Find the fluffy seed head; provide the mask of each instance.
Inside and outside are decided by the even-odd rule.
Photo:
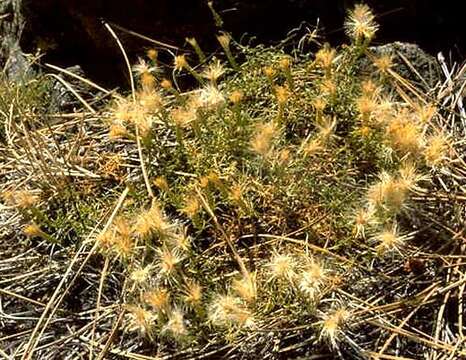
[[[352,40],[356,41],[367,40],[371,40],[374,36],[378,29],[378,25],[375,21],[375,17],[371,10],[367,5],[363,4],[356,4],[353,10],[350,11],[344,25],[346,33]]]
[[[278,131],[277,127],[274,122],[265,123],[259,124],[256,128],[255,134],[251,141],[251,146],[252,150],[258,154],[264,156],[262,157],[267,157],[272,147],[273,139],[278,136]]]
[[[312,259],[300,275],[299,287],[302,292],[308,296],[313,300],[318,296],[327,278],[325,269],[317,262]]]
[[[167,277],[171,277],[175,275],[178,265],[182,261],[182,257],[178,249],[170,249],[164,245],[162,248],[157,250],[159,261],[159,266],[161,274]]]
[[[184,300],[188,305],[192,306],[196,306],[200,304],[202,300],[203,290],[202,286],[198,283],[196,281],[188,280],[184,290]]]
[[[232,285],[233,289],[239,296],[243,300],[248,303],[252,303],[256,300],[257,296],[257,290],[256,275],[254,272],[253,274],[249,273],[246,277],[246,275],[239,279],[235,279]]]
[[[170,295],[169,291],[165,288],[156,288],[146,292],[143,296],[144,297],[144,301],[158,312],[165,312],[169,308],[170,302]]]
[[[188,333],[185,322],[183,312],[179,309],[175,309],[170,312],[168,316],[168,320],[167,324],[163,328],[162,332],[169,332],[173,336],[175,340],[179,339],[179,338],[187,335]]]
[[[408,197],[408,189],[405,182],[395,178],[386,172],[382,172],[379,176],[379,181],[370,187],[367,196],[370,206],[374,206],[376,208],[381,208],[398,213],[402,208]]]
[[[158,176],[160,177],[155,178],[153,182],[156,187],[163,191],[168,192],[169,190],[169,185],[165,177],[161,176]]]
[[[208,85],[201,89],[198,95],[199,102],[202,107],[208,110],[215,110],[221,107],[225,102],[225,98],[220,90],[216,87],[212,85]]]
[[[447,154],[449,149],[449,143],[448,136],[441,132],[431,136],[426,139],[426,145],[423,151],[424,158],[428,166],[436,166],[440,164],[447,158]]]
[[[201,209],[201,204],[197,196],[195,195],[190,195],[185,198],[184,207],[180,210],[190,218],[194,217],[198,214]]]
[[[331,68],[336,56],[336,50],[332,48],[327,45],[326,45],[317,52],[315,57],[315,61],[317,65],[326,70],[332,69]]]
[[[209,310],[209,320],[215,325],[228,327],[235,326],[251,328],[255,325],[254,319],[252,313],[244,306],[239,298],[228,295],[217,295],[211,303]]]
[[[217,35],[217,39],[219,43],[222,47],[224,49],[228,49],[231,41],[231,38],[229,34],[224,32],[223,32],[219,35]]]
[[[201,75],[203,77],[207,79],[213,83],[214,84],[216,84],[218,79],[223,76],[225,72],[225,68],[224,67],[219,60],[214,60],[213,62],[209,64],[207,68],[205,68]]]
[[[378,244],[376,248],[377,253],[381,255],[394,250],[399,250],[399,248],[403,246],[405,242],[409,237],[405,235],[400,235],[397,228],[397,224],[395,224],[390,228],[388,228],[382,231],[373,238]]]
[[[152,267],[153,266],[149,265],[144,267],[134,269],[130,274],[130,279],[134,282],[140,284],[146,283],[150,276],[152,269]]]
[[[385,74],[392,68],[393,64],[393,57],[389,54],[383,54],[373,60],[373,62],[375,66],[380,73]]]
[[[129,331],[138,331],[143,334],[151,334],[152,327],[157,317],[152,313],[139,306],[135,305],[126,305],[127,312],[127,316],[129,321]]]
[[[296,275],[296,260],[291,254],[285,254],[275,253],[267,265],[270,270],[271,279],[283,279],[290,282],[295,279]]]
[[[174,66],[175,70],[181,71],[189,66],[185,55],[183,54],[184,55],[179,55],[175,57],[174,62]]]
[[[350,315],[349,311],[343,309],[339,309],[328,315],[326,315],[322,323],[321,337],[327,340],[334,347],[336,347],[338,339],[341,334],[343,324],[349,319]]]

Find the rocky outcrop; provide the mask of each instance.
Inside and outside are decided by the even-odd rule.
[[[18,79],[24,76],[29,69],[28,64],[21,51],[19,43],[22,31],[25,23],[21,11],[21,0],[3,0],[0,4],[0,66],[9,78]]]

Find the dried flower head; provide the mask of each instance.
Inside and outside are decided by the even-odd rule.
[[[232,288],[238,295],[242,299],[247,303],[252,303],[256,300],[257,296],[257,292],[256,273],[249,273],[243,276],[239,279],[235,279],[232,284]]]
[[[266,66],[263,68],[263,72],[266,76],[268,78],[272,81],[276,74],[276,71],[270,66]]]
[[[229,48],[230,42],[231,42],[231,38],[229,34],[225,32],[223,32],[219,35],[217,35],[217,39],[222,48],[225,49]]]
[[[411,236],[406,235],[400,235],[398,231],[397,225],[395,222],[391,227],[384,230],[379,233],[373,237],[373,240],[379,244],[376,247],[377,253],[381,255],[391,251],[397,250],[397,252],[405,243]]]
[[[244,96],[243,92],[239,90],[235,90],[230,94],[229,99],[233,104],[237,104],[241,102],[243,100]]]
[[[171,112],[171,117],[173,121],[176,126],[182,129],[189,127],[190,124],[196,121],[198,116],[196,110],[192,108],[175,107]]]
[[[163,326],[162,332],[168,332],[172,335],[175,340],[179,340],[180,338],[185,336],[188,334],[188,330],[187,330],[183,312],[179,309],[173,309],[168,315],[168,321],[164,327]]]
[[[110,125],[110,126],[108,135],[110,139],[115,140],[127,137],[129,133],[128,134],[128,129],[123,125],[121,123],[115,122]]]
[[[291,94],[287,87],[285,86],[276,86],[275,85],[274,90],[278,105],[280,106],[284,106],[287,102],[291,95]]]
[[[252,313],[242,304],[241,299],[230,295],[217,295],[210,304],[209,313],[209,319],[214,325],[227,327],[236,326],[249,328],[253,328],[255,326],[255,322]]]
[[[290,56],[285,56],[281,58],[278,64],[279,64],[280,69],[285,70],[283,71],[287,71],[289,70],[291,66],[292,60]]]
[[[158,72],[159,70],[156,66],[152,66],[147,63],[144,59],[139,58],[137,64],[133,65],[132,69],[134,73],[135,73],[139,76],[140,76],[144,74],[149,74]]]
[[[160,236],[165,235],[166,231],[170,226],[159,205],[156,201],[153,201],[150,210],[142,211],[137,217],[135,223],[133,227],[133,232],[141,238],[146,238],[150,235],[155,233]]]
[[[223,76],[225,72],[225,68],[224,67],[218,59],[216,59],[208,65],[203,71],[201,75],[203,77],[209,80],[210,81],[214,84],[216,84],[218,79]]]
[[[315,59],[316,64],[322,68],[326,70],[330,70],[334,61],[336,57],[336,50],[332,48],[327,44],[319,50],[316,54]]]
[[[354,222],[355,224],[354,229],[354,233],[356,238],[360,237],[365,238],[366,229],[372,225],[375,225],[377,222],[375,218],[375,210],[371,205],[367,208],[363,208],[358,210],[355,216]]]
[[[376,208],[382,208],[397,213],[402,209],[408,197],[409,192],[405,182],[400,181],[385,171],[379,174],[379,181],[370,187],[367,196],[369,202],[369,206],[373,206]]]
[[[152,61],[156,61],[158,57],[158,52],[157,50],[152,48],[153,49],[148,49],[146,52],[146,56]]]
[[[292,255],[288,254],[275,253],[270,260],[267,266],[270,270],[270,280],[277,279],[282,279],[291,282],[295,279],[297,266],[296,259]]]
[[[437,133],[437,134],[427,137],[426,142],[427,145],[424,148],[423,152],[424,158],[428,166],[436,166],[441,164],[447,157],[448,152],[449,148],[449,140],[447,135],[442,132]]]
[[[350,317],[350,312],[345,309],[337,309],[330,314],[325,316],[322,322],[321,337],[327,340],[333,347],[337,347],[337,342],[342,332],[342,328],[344,324]]]
[[[197,282],[192,280],[188,280],[184,289],[184,296],[183,298],[186,303],[191,306],[197,306],[201,303],[203,295],[203,289],[201,285]]]
[[[371,40],[374,36],[378,29],[378,25],[375,21],[375,17],[372,11],[367,5],[363,4],[356,4],[353,10],[349,11],[349,13],[344,25],[346,33],[352,40],[356,41],[367,40]]]
[[[411,114],[405,111],[402,111],[394,117],[388,124],[386,130],[386,135],[391,147],[403,156],[409,154],[414,156],[419,154],[421,147],[422,134],[420,126],[415,122]]]
[[[179,250],[175,248],[171,249],[164,245],[159,249],[157,249],[159,263],[158,263],[161,275],[168,277],[173,277],[177,270],[178,265],[183,259]]]
[[[165,177],[161,176],[158,176],[160,177],[155,178],[153,182],[156,187],[163,191],[168,192],[169,190],[169,185]]]
[[[263,123],[259,124],[256,128],[255,134],[251,141],[251,147],[253,151],[266,158],[272,148],[273,141],[278,135],[278,128],[274,122],[269,122],[267,123]]]
[[[389,54],[382,54],[374,59],[373,62],[378,71],[383,74],[387,74],[390,69],[391,71],[391,69],[393,65],[393,56]]]
[[[129,323],[129,331],[137,331],[143,334],[151,334],[154,323],[156,319],[156,315],[152,313],[139,306],[135,305],[126,305],[127,313],[127,319]]]
[[[181,210],[182,213],[186,214],[189,218],[193,218],[194,217],[200,212],[201,208],[201,204],[197,196],[195,195],[188,195],[185,199],[184,203],[184,207]]]
[[[313,259],[310,259],[309,263],[301,274],[299,274],[300,278],[299,285],[300,290],[305,294],[313,301],[314,301],[321,291],[323,285],[324,285],[327,278],[326,271],[323,266]]]
[[[174,63],[174,69],[180,71],[188,67],[189,65],[187,61],[186,57],[183,53],[182,55],[175,56]]]
[[[158,92],[150,90],[144,90],[137,93],[137,99],[139,104],[145,113],[156,113],[162,109],[163,105],[163,101],[161,96]]]
[[[219,108],[226,102],[225,98],[220,90],[216,87],[212,85],[207,85],[206,87],[202,88],[198,94],[199,105],[208,110],[215,110]]]
[[[40,197],[32,192],[31,190],[17,190],[15,191],[6,191],[2,193],[2,198],[5,202],[7,204],[24,210],[29,209],[37,205],[40,201]]]
[[[46,235],[36,223],[30,223],[23,228],[23,234],[30,238],[39,237],[44,238],[47,236]]]
[[[170,305],[170,292],[165,288],[155,288],[144,293],[143,297],[146,304],[150,305],[155,311],[160,312],[165,312],[169,309]]]
[[[134,282],[138,284],[142,284],[146,283],[149,279],[153,267],[150,265],[148,265],[144,267],[139,267],[131,271],[129,278]]]

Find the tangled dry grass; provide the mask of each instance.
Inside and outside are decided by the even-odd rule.
[[[466,115],[463,105],[466,66],[450,68],[441,60],[442,79],[426,91],[420,73],[401,56],[377,55],[368,47],[378,28],[370,9],[360,4],[351,12],[345,26],[352,43],[337,49],[322,44],[316,52],[309,51],[305,43],[316,39],[311,32],[289,56],[278,48],[240,46],[224,32],[217,37],[225,58],[206,56],[193,38],[187,40],[194,50],[190,57],[178,54],[172,66],[162,66],[157,54],[167,49],[151,49],[132,69],[132,93],[123,96],[66,70],[14,84],[3,82],[0,92],[0,167],[1,175],[0,232],[0,357],[28,359],[201,359],[205,358],[420,359],[458,359],[466,357],[464,307],[466,279],[465,226],[466,176],[465,149]],[[56,86],[66,89],[73,101],[57,110],[49,105]],[[401,77],[396,68],[403,61],[421,83]],[[197,83],[190,91],[181,91],[178,82]],[[193,66],[195,53],[200,62]]]

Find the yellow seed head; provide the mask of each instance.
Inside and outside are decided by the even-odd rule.
[[[174,62],[174,66],[175,70],[182,70],[188,67],[189,66],[185,55],[183,54],[184,55],[179,55],[175,57]]]
[[[367,5],[363,4],[356,4],[354,9],[350,11],[344,25],[345,26],[346,34],[352,39],[357,41],[366,40],[371,40],[374,36],[378,29],[378,24],[374,21],[375,17],[371,10]]]
[[[184,300],[188,305],[192,306],[196,306],[200,304],[202,300],[203,289],[201,285],[199,283],[190,280],[189,282],[188,280],[184,291]]]
[[[230,94],[229,99],[233,104],[237,104],[241,102],[243,100],[244,94],[239,90],[235,90]]]
[[[110,126],[108,135],[110,139],[115,140],[127,137],[128,136],[128,132],[127,128],[123,125],[119,123],[112,123]]]
[[[376,251],[381,255],[388,252],[395,250],[399,250],[399,248],[403,246],[405,242],[409,237],[405,235],[405,236],[400,235],[397,228],[395,223],[391,228],[387,228],[379,233],[373,238],[378,244],[376,247]]]
[[[183,312],[179,309],[175,309],[170,312],[168,316],[168,320],[167,324],[163,328],[162,332],[169,332],[173,336],[176,341],[181,337],[186,336],[188,333],[185,322]]]
[[[241,299],[230,295],[219,295],[215,297],[210,306],[209,313],[209,320],[215,325],[228,327],[235,326],[251,328],[254,327],[255,323],[252,313],[242,304]]]
[[[45,234],[37,224],[33,223],[27,225],[23,228],[23,232],[27,237],[31,238],[38,237],[43,237],[46,235]]]
[[[190,218],[192,218],[198,214],[201,209],[201,205],[199,200],[197,196],[193,195],[189,195],[185,200],[185,206],[180,210]]]
[[[432,166],[436,166],[442,163],[446,159],[449,148],[449,142],[448,138],[445,134],[440,132],[440,133],[434,135],[427,138],[426,142],[427,144],[424,149],[423,154],[427,165]]]
[[[279,66],[282,70],[287,71],[290,69],[291,65],[291,61],[292,61],[290,57],[289,56],[285,56],[279,60]]]
[[[225,72],[225,69],[219,60],[215,60],[202,72],[201,76],[209,80],[213,83],[216,83],[219,78],[222,77]]]
[[[277,101],[280,107],[286,104],[291,95],[291,94],[287,87],[283,86],[275,86],[275,88],[274,88]]]
[[[150,60],[155,61],[157,60],[158,55],[158,51],[155,49],[148,49],[146,53],[147,56]]]
[[[393,59],[392,55],[388,54],[383,54],[373,60],[373,62],[375,66],[380,73],[385,74],[392,68],[393,64]]]
[[[144,334],[151,333],[153,325],[157,317],[152,313],[139,306],[135,305],[126,305],[127,313],[129,320],[129,331],[138,331]]]
[[[276,75],[276,71],[270,66],[267,66],[263,68],[263,72],[266,76],[268,78],[272,80],[275,76]]]
[[[379,176],[379,181],[370,187],[367,196],[370,205],[379,208],[381,207],[393,212],[398,213],[404,205],[408,197],[408,190],[406,182],[396,179],[391,175],[386,172],[382,172]]]
[[[299,287],[302,292],[308,296],[311,300],[315,300],[320,293],[321,289],[325,282],[327,278],[326,272],[324,268],[317,262],[312,259],[306,267],[304,271],[300,274],[300,278]]]
[[[255,301],[257,297],[257,292],[256,275],[254,272],[253,274],[249,273],[246,277],[246,275],[239,279],[234,279],[232,286],[233,290],[237,293],[239,297],[247,303],[251,303]]]
[[[170,305],[170,292],[165,288],[156,288],[146,292],[143,296],[144,297],[144,301],[158,312],[163,312],[167,311]]]
[[[327,70],[331,69],[331,68],[336,56],[336,51],[328,46],[325,46],[319,50],[316,54],[315,61],[317,65]]]
[[[137,268],[133,270],[130,274],[130,279],[134,282],[139,284],[143,284],[147,282],[150,276],[152,268],[152,266],[148,265],[148,266],[141,268]]]
[[[329,315],[325,316],[324,320],[322,324],[321,337],[322,337],[329,341],[332,346],[337,347],[337,341],[342,331],[342,327],[347,320],[349,319],[350,315],[349,311],[342,309],[338,309]]]
[[[294,280],[296,276],[296,262],[295,258],[291,255],[287,254],[281,254],[277,253],[273,255],[273,256],[267,266],[270,270],[270,275],[271,279],[282,279],[290,282]]]
[[[262,156],[267,157],[272,147],[273,140],[277,137],[278,133],[278,129],[274,122],[270,122],[268,123],[263,123],[258,125],[254,136],[251,141],[251,147],[253,151]]]
[[[178,264],[182,261],[181,255],[178,249],[170,249],[164,245],[161,249],[158,249],[159,264],[160,270],[162,275],[164,275],[168,277],[173,276],[176,272]]]

